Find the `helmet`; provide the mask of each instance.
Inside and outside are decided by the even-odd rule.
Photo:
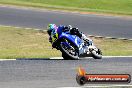
[[[57,26],[54,24],[49,24],[47,28],[48,30],[47,31],[50,36],[51,34],[51,33],[53,30],[57,30]]]

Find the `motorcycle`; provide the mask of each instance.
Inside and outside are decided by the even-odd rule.
[[[77,36],[75,35],[71,35],[69,31],[67,31],[63,32],[63,31],[58,29],[57,32],[53,31],[51,32],[51,36],[52,48],[56,48],[56,49],[61,51],[62,53],[62,57],[66,60],[75,60],[80,58],[81,57],[93,57],[95,59],[100,59],[102,58],[102,54],[101,50],[96,47],[95,46],[92,41],[90,46],[89,44],[88,46],[88,43],[87,43]]]

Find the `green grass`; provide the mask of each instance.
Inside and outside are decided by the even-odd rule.
[[[21,5],[26,6],[40,7],[47,8],[56,9],[75,10],[79,11],[94,12],[108,13],[119,14],[123,14],[132,15],[132,0],[0,0],[0,3],[5,4]]]
[[[51,45],[48,41],[48,36],[46,32],[37,31],[33,30],[27,30],[20,28],[21,29],[17,29],[13,27],[4,27],[0,26],[0,58],[4,59],[13,58],[41,58],[52,57],[61,56],[61,55],[60,51],[55,50],[57,49],[52,49]],[[123,40],[105,39],[97,38],[93,38],[93,40],[98,47],[103,51],[103,55],[132,55],[132,41]]]
[[[101,49],[103,53],[103,55],[110,56],[132,56],[132,41],[126,40],[111,39],[99,38],[93,38],[95,45]]]
[[[17,29],[8,27],[0,27],[0,58],[29,58],[44,58],[49,57],[58,56],[60,55],[59,51],[53,50],[52,49],[51,45],[52,44],[48,43],[48,35],[46,34],[44,34],[38,31],[32,30]]]

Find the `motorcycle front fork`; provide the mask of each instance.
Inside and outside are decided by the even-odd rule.
[[[79,55],[82,54],[90,54],[94,49],[96,52],[97,48],[93,45],[89,45],[91,46],[82,46],[84,47],[79,50]]]

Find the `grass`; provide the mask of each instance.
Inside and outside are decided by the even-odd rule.
[[[93,38],[95,45],[101,49],[103,53],[103,55],[110,56],[132,56],[132,47],[131,44],[132,46],[132,41],[126,40],[111,39],[99,38]]]
[[[52,49],[51,45],[48,41],[48,36],[46,32],[44,32],[33,30],[28,30],[21,28],[18,29],[13,27],[6,27],[0,26],[0,58],[4,59],[13,58],[43,58],[52,57],[61,56],[61,55],[60,51],[55,50],[57,49]],[[132,55],[132,41],[122,40],[105,39],[97,38],[93,38],[93,40],[98,47],[103,51],[103,55]]]
[[[29,58],[45,58],[49,57],[58,56],[60,55],[59,51],[53,50],[52,51],[51,45],[52,44],[48,43],[48,35],[46,34],[44,34],[38,31],[32,30],[28,30],[18,29],[7,27],[0,27],[0,58]]]
[[[19,5],[25,6],[40,7],[45,8],[56,9],[71,10],[84,11],[89,12],[93,12],[106,13],[121,14],[132,15],[132,0],[0,0],[0,3],[4,4],[8,4]]]

